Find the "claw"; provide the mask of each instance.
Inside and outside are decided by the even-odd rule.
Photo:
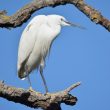
[[[31,92],[37,92],[31,88],[33,87],[29,87],[28,91],[29,90]]]
[[[31,92],[35,92],[37,94],[41,94],[41,93],[34,90],[33,90],[32,86],[31,88],[30,86],[28,90]]]
[[[49,94],[51,93],[47,92],[43,95],[51,95]]]

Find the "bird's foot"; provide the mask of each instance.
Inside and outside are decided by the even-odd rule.
[[[43,95],[51,95],[49,94],[51,93],[47,92]]]
[[[41,94],[41,93],[34,90],[33,89],[32,87],[29,87],[28,91],[33,92],[35,92],[37,94]]]
[[[31,92],[35,92],[37,91],[33,90],[32,86],[31,88],[30,86],[28,90]]]

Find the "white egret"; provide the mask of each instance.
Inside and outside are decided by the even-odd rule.
[[[43,82],[43,83],[45,87],[46,92],[48,92],[48,88],[47,87],[46,82],[43,75],[43,69],[45,65],[45,59],[50,50],[52,43],[56,37],[57,37],[61,30],[61,27],[64,26],[72,26],[82,28],[84,27],[68,22],[63,16],[57,15],[39,15],[35,17],[34,17],[26,27],[23,32],[20,40],[18,54],[18,66],[17,64],[18,77],[21,79],[23,79],[27,77],[31,88],[31,83],[29,78],[29,74],[36,68],[38,69],[42,78]]]

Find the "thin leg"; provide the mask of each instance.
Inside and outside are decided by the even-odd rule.
[[[32,87],[29,75],[28,74],[27,79],[29,83],[29,87],[30,85],[29,89],[32,90]]]
[[[29,76],[28,67],[29,66],[25,65],[25,69],[27,78],[29,85],[29,90],[33,91],[31,90],[33,90],[32,87],[31,81]]]
[[[43,72],[43,71],[40,67],[40,74],[42,78],[45,89],[46,93],[48,93],[48,89],[45,78],[44,79]]]

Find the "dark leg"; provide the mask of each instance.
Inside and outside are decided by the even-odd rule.
[[[29,87],[30,85],[29,89],[32,90],[32,87],[29,75],[28,74],[27,79],[29,83]]]
[[[29,75],[28,67],[29,66],[25,65],[26,76],[29,84],[29,90],[33,90],[32,89],[31,81]]]
[[[45,89],[46,93],[48,93],[48,88],[46,82],[46,81],[43,75],[43,70],[41,66],[40,68],[40,74],[42,78]]]

